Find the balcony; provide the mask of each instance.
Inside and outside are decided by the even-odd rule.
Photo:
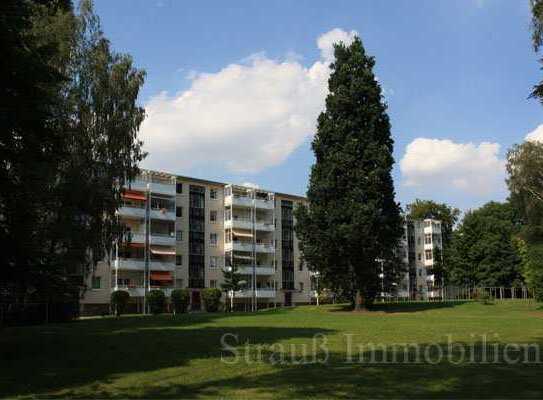
[[[141,259],[120,259],[114,261],[114,267],[120,270],[145,271],[145,261]],[[175,261],[168,262],[162,261],[151,260],[150,265],[150,270],[155,271],[170,271],[170,272],[175,270]]]
[[[256,274],[260,276],[264,275],[265,276],[274,275],[276,271],[274,267],[270,265],[271,266],[256,266],[255,270]],[[238,266],[237,271],[238,274],[245,275],[252,275],[253,271],[253,270],[252,266]],[[230,267],[226,267],[225,270],[230,271]]]
[[[233,219],[225,221],[225,228],[239,229],[248,230],[253,230],[253,225],[251,219],[240,218],[236,218],[238,219]],[[260,221],[257,220],[255,224],[256,231],[260,231],[271,232],[275,230],[274,224],[270,222]]]
[[[253,200],[252,198],[245,196],[234,195],[230,195],[225,197],[225,205],[228,206],[233,205],[231,206],[248,207],[255,207],[259,209],[274,210],[274,204],[273,200],[265,200],[259,199]]]
[[[167,195],[176,196],[176,185],[173,183],[170,184],[166,183],[162,183],[150,182],[138,179],[130,183],[130,190],[142,191],[144,192],[147,190],[147,186],[149,183],[151,193],[163,194]]]
[[[244,242],[239,241],[235,242],[225,243],[225,251],[230,251],[230,250],[246,252],[253,252],[253,244],[250,242]],[[272,254],[276,251],[272,244],[255,244],[255,252],[260,253]]]
[[[150,237],[150,244],[156,245],[169,246],[175,246],[176,240],[175,236],[167,234],[162,234],[152,233]],[[145,234],[142,232],[131,232],[131,243],[145,243]]]
[[[123,206],[119,208],[118,212],[121,217],[136,219],[145,219],[145,209],[143,206],[141,207]],[[176,215],[174,210],[160,209],[151,209],[150,214],[150,219],[169,221],[175,221]]]
[[[267,289],[257,289],[256,292],[256,297],[259,298],[275,298],[276,294],[276,290],[271,288]],[[253,294],[252,290],[244,290],[236,292],[235,297],[238,298],[252,298]]]
[[[145,288],[143,287],[130,286],[122,285],[118,285],[111,289],[112,291],[119,290],[123,290],[128,292],[131,298],[132,297],[144,297],[145,293]],[[171,292],[175,289],[172,287],[165,288],[151,287],[150,290],[159,290],[163,291],[166,296],[169,297],[171,296]]]

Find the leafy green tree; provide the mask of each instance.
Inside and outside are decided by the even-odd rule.
[[[78,298],[84,275],[108,253],[115,237],[122,234],[114,213],[120,204],[120,187],[137,173],[137,165],[144,155],[136,135],[145,111],[135,102],[145,74],[134,68],[130,56],[115,54],[100,29],[98,18],[92,10],[92,2],[82,0],[79,14],[75,14],[70,1],[8,1],[3,2],[0,17],[0,35],[3,47],[1,111],[2,117],[0,156],[2,185],[0,193],[0,237],[8,250],[2,253],[2,274],[5,279],[9,301],[23,301],[29,292],[40,301],[55,301],[59,298]]]
[[[156,315],[164,312],[166,303],[166,296],[162,290],[155,289],[149,291],[146,296],[146,299],[150,313]]]
[[[61,20],[71,21],[71,8],[68,2],[50,2],[46,5],[28,1],[7,0],[1,2],[0,23],[0,39],[2,54],[0,81],[0,181],[0,238],[3,244],[3,250],[0,254],[5,301],[23,301],[30,292],[36,301],[56,301],[77,296],[66,276],[62,266],[58,265],[49,245],[55,227],[51,216],[55,211],[56,188],[54,184],[60,170],[65,142],[65,134],[61,128],[63,101],[62,91],[66,78],[63,68],[58,66],[69,62],[69,52],[63,47],[70,36],[65,37],[62,33],[45,35],[39,28],[47,20],[51,29],[56,28]]]
[[[530,0],[532,12],[532,41],[536,54],[540,48],[543,43],[543,0]],[[539,99],[539,101],[543,103],[543,81],[534,87],[533,91],[531,96]],[[542,63],[543,59],[540,59],[540,63]]]
[[[174,314],[179,313],[186,313],[187,309],[190,302],[190,292],[185,289],[176,289],[171,292],[171,300],[174,310]]]
[[[216,288],[208,288],[201,291],[202,299],[203,299],[206,311],[211,312],[217,312],[220,307],[222,294],[221,290]]]
[[[543,244],[535,244],[529,245],[522,239],[518,238],[516,241],[516,245],[522,260],[522,273],[528,287],[534,291],[534,294],[537,301],[543,302]]]
[[[114,309],[115,313],[117,317],[121,316],[125,311],[129,301],[130,296],[128,292],[124,290],[117,290],[111,293],[111,304]]]
[[[514,209],[507,203],[489,202],[480,208],[466,213],[452,240],[450,262],[448,266],[450,270],[450,279],[452,284],[475,287],[480,286],[496,287],[501,286],[518,286],[522,285],[521,266],[521,261],[515,245],[513,241],[514,235],[518,233],[518,228],[514,222]]]
[[[246,283],[242,275],[238,273],[238,268],[235,264],[231,266],[223,268],[223,282],[220,287],[226,292],[230,299],[230,311],[233,312],[234,308],[234,301],[235,293],[245,287]]]
[[[394,199],[394,190],[391,172],[394,161],[392,156],[393,142],[390,132],[390,124],[380,86],[373,73],[374,58],[367,55],[361,40],[357,37],[349,47],[341,43],[335,46],[335,61],[330,65],[329,94],[326,99],[326,110],[319,116],[317,132],[311,146],[317,159],[312,168],[308,193],[308,207],[301,206],[296,209],[296,232],[301,242],[300,247],[305,261],[313,268],[319,271],[324,281],[332,283],[333,289],[347,291],[351,295],[355,310],[372,301],[380,289],[380,260],[384,260],[387,268],[395,257],[394,251],[403,232],[400,208]]]

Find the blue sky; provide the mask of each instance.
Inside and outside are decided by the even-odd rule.
[[[165,0],[95,0],[105,33],[118,51],[131,53],[137,65],[148,72],[140,100],[148,109],[149,116],[142,127],[142,136],[152,154],[143,166],[166,169],[178,174],[238,183],[251,182],[276,191],[304,194],[313,158],[310,143],[317,115],[326,91],[326,54],[330,39],[339,38],[348,41],[355,32],[360,35],[368,52],[376,58],[375,72],[384,89],[395,141],[395,185],[398,199],[403,205],[417,197],[446,202],[464,209],[478,206],[489,200],[503,200],[506,196],[503,165],[507,148],[523,140],[543,122],[541,105],[528,98],[531,88],[542,77],[530,41],[530,16],[528,0],[497,0],[279,1],[198,2]],[[532,135],[543,138],[543,127]]]

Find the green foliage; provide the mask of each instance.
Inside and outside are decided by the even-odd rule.
[[[117,316],[119,316],[124,313],[124,312],[129,301],[130,296],[128,292],[123,290],[117,290],[111,293],[111,305],[114,309]]]
[[[150,313],[156,315],[164,312],[165,308],[166,300],[166,296],[162,290],[150,290],[147,295],[146,299]]]
[[[532,40],[535,52],[539,52],[540,47],[543,43],[543,0],[530,0],[532,11]],[[541,82],[535,86],[532,93],[532,97],[538,98],[540,102],[543,102],[543,82]],[[543,62],[541,58],[539,63]]]
[[[202,299],[203,299],[206,311],[211,312],[216,312],[220,309],[221,299],[222,293],[220,289],[214,288],[208,288],[201,291]]]
[[[1,3],[9,13],[0,15],[0,35],[2,42],[1,109],[6,118],[1,118],[0,177],[2,184],[0,195],[1,212],[0,225],[0,238],[6,249],[2,254],[1,265],[8,268],[3,273],[6,290],[1,293],[21,302],[30,291],[36,299],[52,301],[54,296],[78,298],[82,276],[107,253],[120,230],[114,213],[120,204],[119,186],[137,173],[137,165],[144,155],[136,135],[145,113],[137,103],[137,96],[145,73],[133,68],[131,58],[112,51],[88,0],[82,1],[80,11],[76,14],[68,0],[41,2],[6,0]]]
[[[522,281],[521,270],[521,261],[513,240],[513,235],[517,233],[518,229],[513,220],[514,212],[510,204],[504,203],[490,202],[480,208],[466,213],[461,224],[455,232],[452,241],[448,267],[450,271],[450,283],[457,285],[474,287],[479,286],[503,286],[508,287],[520,285]]]
[[[246,286],[246,282],[243,280],[243,276],[238,273],[238,268],[236,264],[229,267],[226,267],[222,270],[223,274],[223,282],[221,285],[222,289],[229,294],[230,298],[230,311],[233,311],[233,306],[235,293],[240,290],[245,286]]]
[[[368,303],[376,296],[380,285],[378,275],[381,269],[377,259],[385,260],[386,267],[399,264],[394,263],[394,250],[403,232],[399,206],[394,199],[394,189],[391,174],[394,161],[392,156],[393,142],[390,132],[390,124],[380,86],[373,73],[374,59],[366,54],[360,38],[356,38],[350,46],[340,44],[335,46],[335,59],[329,81],[329,94],[326,99],[326,109],[318,118],[317,132],[312,144],[316,162],[312,167],[309,188],[307,194],[309,206],[299,206],[295,211],[297,223],[296,232],[305,261],[314,269],[320,272],[323,280],[331,285],[331,289],[347,291],[354,300],[357,291]]]
[[[521,239],[517,239],[516,244],[522,260],[522,273],[528,287],[534,291],[534,295],[537,301],[543,302],[543,244],[540,243],[536,244],[529,244]]]
[[[185,289],[176,289],[171,292],[171,301],[174,309],[174,313],[186,313],[187,309],[190,302],[190,292]]]

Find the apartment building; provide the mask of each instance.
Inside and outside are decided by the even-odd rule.
[[[404,280],[402,281],[398,295],[401,297],[415,299],[427,299],[441,296],[440,289],[436,282],[436,277],[433,270],[434,265],[440,260],[436,258],[441,257],[442,245],[441,221],[429,218],[422,220],[411,220],[407,219],[404,226],[404,234],[400,247],[401,257],[407,268]]]
[[[174,288],[187,288],[191,291],[190,310],[200,310],[203,306],[200,293],[203,288],[220,288],[223,281],[223,270],[235,265],[247,284],[245,289],[235,294],[236,308],[250,309],[254,303],[258,308],[311,303],[316,291],[311,290],[312,275],[301,261],[297,238],[294,232],[295,221],[293,211],[297,204],[306,201],[303,197],[247,187],[151,171],[142,171],[142,175],[130,183],[123,196],[123,203],[118,213],[127,230],[128,240],[115,244],[113,254],[97,266],[87,283],[88,287],[81,302],[83,315],[108,312],[111,292],[120,289],[128,291],[131,297],[130,312],[142,312],[146,288],[163,290],[168,297]]]

